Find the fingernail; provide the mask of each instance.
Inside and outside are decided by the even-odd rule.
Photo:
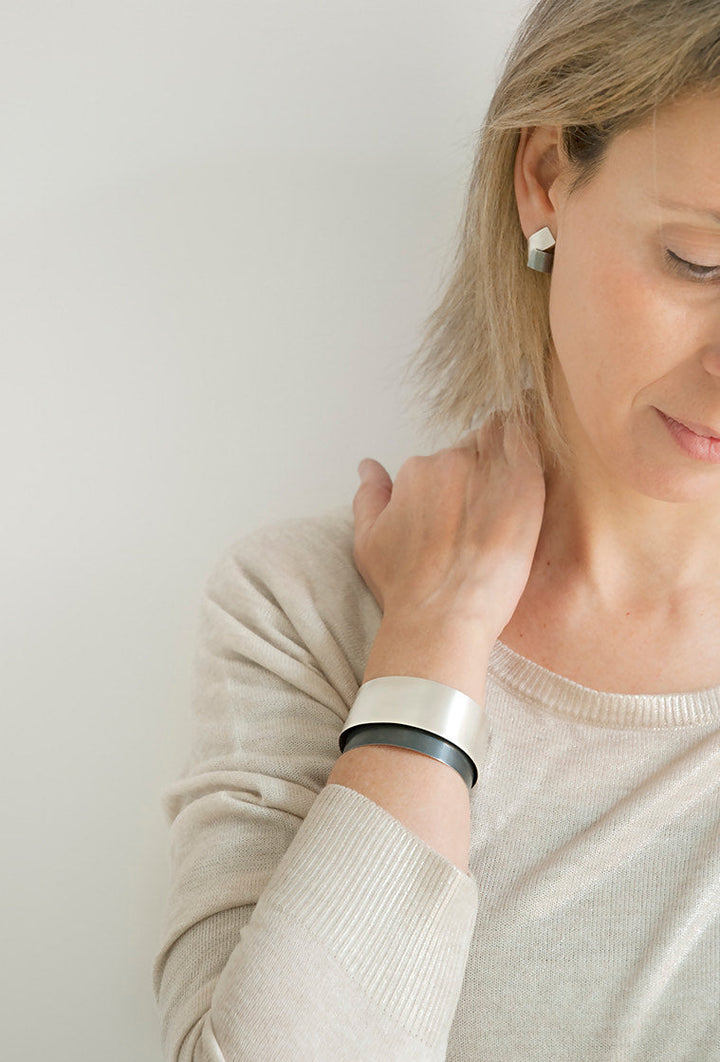
[[[369,470],[369,463],[368,459],[362,459],[358,466],[358,473],[361,481],[364,481],[367,477]]]

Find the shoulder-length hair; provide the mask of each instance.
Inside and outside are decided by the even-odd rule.
[[[430,429],[467,431],[494,410],[503,410],[529,423],[547,460],[566,452],[552,402],[549,309],[550,276],[527,268],[527,243],[520,225],[514,188],[514,166],[522,128],[544,125],[562,127],[562,146],[571,167],[570,195],[593,178],[615,136],[650,119],[657,107],[692,93],[720,89],[720,0],[540,0],[524,19],[511,46],[479,136],[451,278],[440,303],[424,324],[423,338],[408,367]]]

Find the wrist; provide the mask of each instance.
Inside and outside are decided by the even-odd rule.
[[[455,616],[433,616],[416,610],[412,614],[396,612],[384,615],[368,657],[363,682],[376,678],[390,676],[405,676],[429,679],[461,691],[479,704],[484,702],[486,674],[491,650],[495,639],[490,637],[481,624],[462,622]]]
[[[410,749],[445,763],[459,773],[470,790],[475,785],[487,745],[487,719],[482,709],[477,703],[457,689],[429,679],[393,675],[363,682],[338,740],[342,751],[366,744],[378,744]]]

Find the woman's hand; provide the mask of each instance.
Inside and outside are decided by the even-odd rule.
[[[460,661],[465,653],[480,663],[513,614],[528,579],[543,516],[545,489],[538,449],[532,437],[515,425],[504,426],[500,416],[493,416],[480,430],[468,433],[457,447],[445,449],[429,457],[412,457],[401,466],[394,484],[383,466],[369,458],[360,463],[362,482],[354,498],[355,533],[354,554],[355,564],[383,610],[383,620],[364,680],[383,674],[416,674],[469,691],[478,688],[478,674]],[[449,681],[455,675],[464,683]]]

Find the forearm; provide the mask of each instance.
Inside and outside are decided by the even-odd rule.
[[[265,888],[212,996],[212,1022],[226,1062],[258,1062],[283,1057],[324,1062],[362,1058],[419,1062],[439,1062],[444,1059],[448,1035],[461,987],[475,918],[477,895],[474,881],[426,846],[390,814],[348,787],[329,785],[319,794],[278,867]]]
[[[349,787],[371,799],[467,874],[470,836],[470,805],[467,787],[459,773],[447,764],[410,750],[368,745],[353,749],[340,756],[327,782]],[[414,615],[383,620],[369,656],[363,681],[391,675],[404,675],[431,679],[460,690],[482,706],[489,647],[483,633],[454,622],[450,625],[438,620],[434,622]]]

